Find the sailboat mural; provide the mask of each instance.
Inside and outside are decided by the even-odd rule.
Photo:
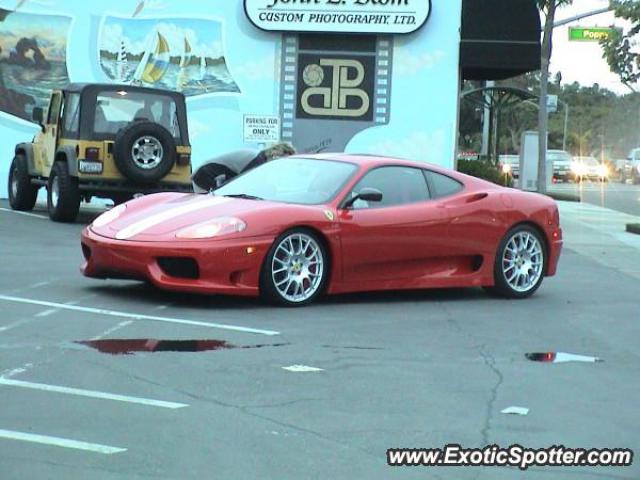
[[[189,67],[192,57],[192,49],[190,44],[187,38],[185,36],[184,41],[184,50],[182,56],[180,60],[180,72],[179,72],[176,84],[176,89],[181,92],[185,89],[184,88],[188,81],[188,75],[187,68]]]
[[[134,83],[144,83],[153,85],[162,79],[166,73],[169,67],[170,53],[167,40],[157,31],[155,37],[154,48],[146,50],[137,68],[133,79]]]
[[[104,16],[101,24],[98,42],[101,67],[106,77],[115,82],[129,82],[133,84],[178,91],[188,96],[225,92],[236,93],[241,92],[228,69],[223,49],[222,27],[219,21],[205,18],[135,18]]]
[[[190,44],[187,38],[185,36],[184,41],[184,50],[180,63],[180,68],[186,68],[189,64],[191,60],[192,56],[192,49]]]

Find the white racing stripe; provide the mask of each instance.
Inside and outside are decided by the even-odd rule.
[[[162,408],[175,409],[187,407],[187,404],[164,401],[144,398],[114,394],[104,392],[74,388],[45,384],[14,380],[8,378],[0,377],[0,385],[38,390],[101,399],[117,401],[137,404]]]
[[[42,444],[94,452],[104,454],[112,454],[124,452],[127,448],[122,448],[86,442],[51,436],[27,433],[0,429],[0,438],[23,441]]]
[[[0,301],[37,305],[65,310],[77,311],[107,316],[111,316],[139,320],[146,320],[203,327],[212,328],[271,336],[279,335],[280,332],[226,324],[212,323],[183,319],[130,313],[97,308],[78,306],[11,296],[4,295],[0,295]]]
[[[212,196],[203,200],[202,201],[201,196],[196,196],[194,201],[174,208],[169,210],[163,211],[132,224],[121,230],[115,235],[116,239],[125,240],[130,238],[146,230],[173,218],[202,209],[228,202],[230,198]]]

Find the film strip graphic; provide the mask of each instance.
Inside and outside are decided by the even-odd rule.
[[[392,37],[378,37],[377,45],[376,66],[376,87],[375,120],[377,124],[388,124],[390,117],[390,110],[391,84],[393,60],[393,52]]]
[[[376,125],[388,124],[390,117],[390,107],[393,58],[393,36],[319,36],[300,34],[283,34],[280,69],[281,87],[280,92],[281,134],[283,141],[305,146],[314,144],[312,137],[321,135],[318,131],[332,131],[333,148],[343,148],[357,132]],[[309,98],[315,97],[316,105],[309,105]],[[324,93],[304,94],[309,89]]]
[[[282,56],[280,77],[281,81],[280,99],[281,117],[281,136],[283,141],[292,143],[293,139],[293,128],[295,111],[296,99],[297,63],[298,43],[298,39],[297,35],[283,35],[282,44]]]

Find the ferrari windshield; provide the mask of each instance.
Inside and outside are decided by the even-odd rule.
[[[341,190],[358,168],[355,164],[337,161],[291,157],[271,161],[244,174],[215,191],[215,195],[260,199],[287,203],[308,204],[320,204],[328,202]]]

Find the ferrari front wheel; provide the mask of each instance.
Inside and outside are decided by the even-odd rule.
[[[300,306],[308,304],[315,300],[323,291],[328,275],[328,255],[325,245],[316,234],[307,229],[300,228],[288,231],[277,238],[268,252],[262,269],[261,282],[261,290],[266,299],[274,303],[286,306]]]
[[[539,287],[542,282],[546,268],[547,259],[546,248],[543,240],[537,230],[530,226],[522,225],[510,230],[505,236],[498,247],[494,267],[494,276],[495,286],[489,290],[507,298],[524,298],[533,294]]]

